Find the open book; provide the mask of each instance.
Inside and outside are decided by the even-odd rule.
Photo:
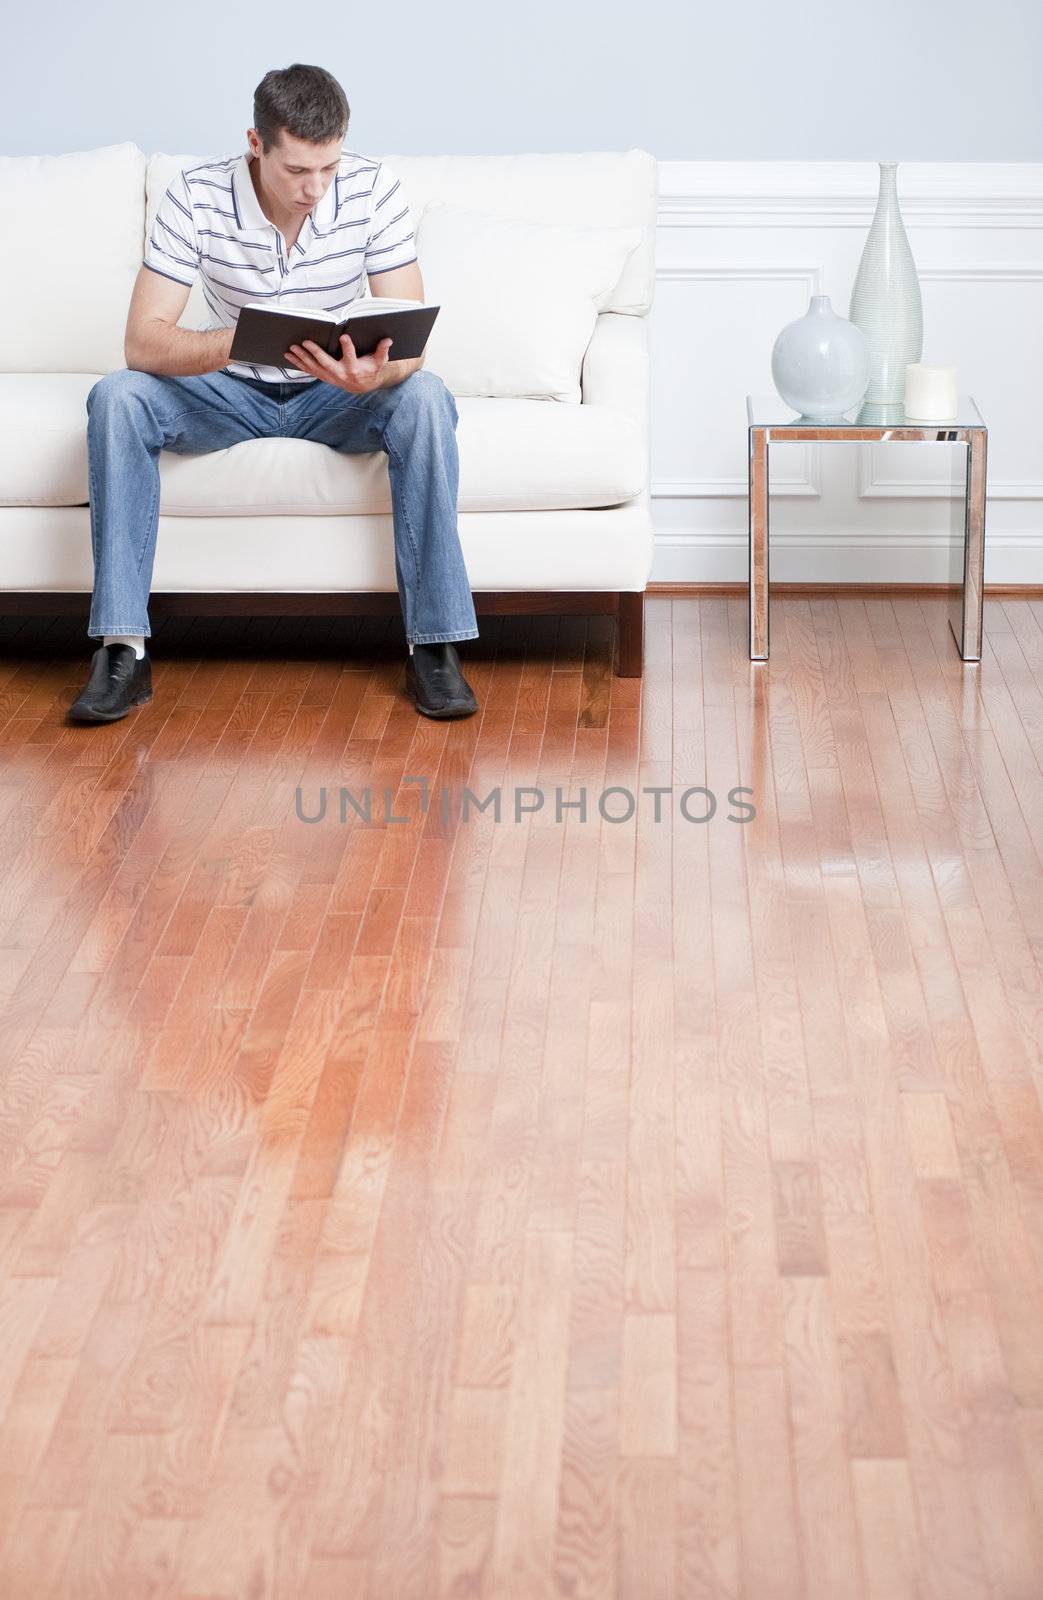
[[[440,306],[414,300],[362,296],[340,315],[324,311],[250,302],[241,308],[228,360],[277,367],[292,366],[294,358],[286,359],[290,345],[310,340],[338,361],[342,355],[340,336],[347,331],[358,356],[373,354],[382,339],[389,337],[394,341],[387,355],[393,360],[414,358],[422,354]]]

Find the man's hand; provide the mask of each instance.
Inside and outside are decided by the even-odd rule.
[[[351,338],[345,332],[340,339],[342,355],[340,361],[330,357],[314,341],[306,340],[303,346],[293,344],[287,353],[288,365],[297,367],[311,375],[351,393],[364,394],[384,386],[384,375],[389,363],[390,338],[382,339],[372,354],[360,357],[356,355]]]

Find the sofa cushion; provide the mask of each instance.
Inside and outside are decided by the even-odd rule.
[[[534,222],[435,202],[424,208],[416,235],[426,300],[441,306],[428,343],[426,365],[440,376],[455,396],[523,397],[581,404],[581,365],[597,319],[620,278],[628,256],[643,241],[640,228],[594,228]]]
[[[18,241],[31,241],[31,248],[6,247],[0,254],[0,371],[10,373],[99,373],[124,367],[123,342],[127,311],[143,247],[145,156],[130,142],[57,156],[0,157],[0,214],[16,225]]]
[[[82,504],[87,502],[86,398],[99,373],[0,373],[0,505],[56,506]]]
[[[536,400],[463,398],[459,401],[460,511],[601,507],[622,503],[640,492],[646,480],[645,444],[637,423],[614,409],[597,405],[559,406]],[[385,453],[346,455],[310,441],[268,437],[202,455],[161,454],[161,505],[165,515],[254,515],[388,512],[392,505]],[[88,503],[85,399],[98,374],[0,374],[0,505],[80,505]]]

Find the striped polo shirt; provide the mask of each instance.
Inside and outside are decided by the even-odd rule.
[[[238,156],[210,160],[183,169],[168,187],[159,205],[143,257],[145,266],[189,288],[198,274],[211,317],[206,331],[234,326],[244,303],[269,301],[281,307],[340,312],[367,290],[367,278],[417,260],[412,214],[397,177],[384,163],[344,149],[334,182],[304,220],[299,236],[288,251],[286,238],[261,210],[250,174],[250,150]],[[292,367],[261,366],[235,361],[222,370],[274,382],[312,383],[322,381]]]

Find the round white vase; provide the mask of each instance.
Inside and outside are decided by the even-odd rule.
[[[771,358],[772,377],[779,395],[807,421],[843,421],[843,413],[862,403],[869,378],[870,356],[868,342],[860,329],[834,313],[829,295],[813,295],[805,315],[785,327],[776,339]]]
[[[867,406],[899,407],[904,403],[905,365],[920,362],[923,342],[923,319],[921,290],[915,264],[898,203],[896,178],[897,162],[880,162],[879,194],[875,213],[862,253],[851,296],[849,319],[865,333],[870,347],[870,375],[866,398]]]

